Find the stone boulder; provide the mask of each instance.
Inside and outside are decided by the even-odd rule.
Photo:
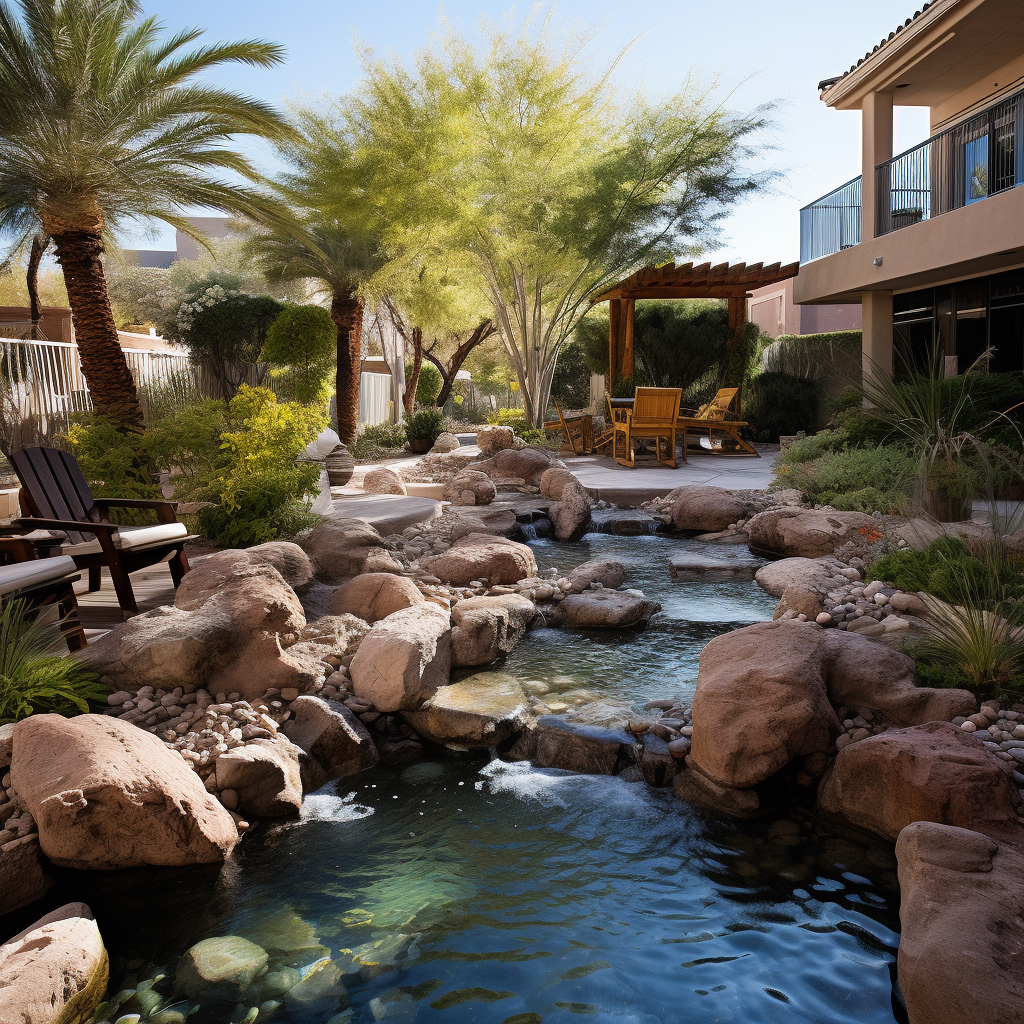
[[[41,850],[55,864],[66,867],[101,870],[148,865],[172,866],[221,861],[237,841],[237,831],[229,813],[206,791],[200,779],[176,750],[170,749],[154,735],[115,718],[89,714],[67,719],[55,714],[36,714],[19,722],[15,729],[11,775],[17,792],[37,823]]]
[[[352,614],[371,624],[399,610],[423,603],[424,599],[420,591],[408,578],[387,573],[365,573],[355,577],[335,590],[331,598],[331,609],[334,614]]]
[[[609,559],[598,559],[585,562],[578,566],[567,575],[569,586],[567,593],[577,594],[589,589],[593,583],[599,583],[609,589],[616,589],[624,584],[627,578],[627,572],[625,566],[620,562]]]
[[[635,763],[635,739],[622,729],[610,729],[566,720],[556,715],[545,715],[537,718],[531,727],[525,730],[503,753],[505,759],[515,761],[528,760],[536,767],[563,769],[585,774],[614,775]]]
[[[548,469],[541,475],[539,483],[541,497],[557,501],[561,500],[563,491],[567,487],[579,482],[571,471],[563,467],[556,466]]]
[[[38,834],[30,833],[6,843],[0,855],[0,915],[9,913],[36,900],[54,886],[55,882],[41,853]]]
[[[751,562],[734,558],[710,556],[689,552],[680,552],[669,557],[669,573],[672,578],[681,582],[718,582],[754,579],[759,566]]]
[[[405,715],[409,723],[419,734],[435,743],[457,750],[490,748],[510,740],[525,727],[528,719],[526,697],[516,679],[503,673],[486,672],[473,675],[456,683],[440,687],[419,710]]]
[[[108,957],[98,928],[89,908],[83,903],[71,903],[51,912],[11,938],[0,947],[0,1020],[14,1024],[75,1024],[91,1020],[96,1009],[104,999],[108,982]]]
[[[667,500],[671,501],[670,511],[673,527],[679,531],[710,532],[719,532],[747,516],[751,510],[751,505],[727,489],[706,485],[693,485],[676,488],[667,495]]]
[[[453,630],[451,634],[452,666],[473,666],[489,664],[499,657],[512,651],[524,636],[530,624],[537,614],[534,603],[517,593],[508,595],[475,597],[457,602],[452,609]]]
[[[455,434],[448,432],[442,432],[435,441],[431,449],[429,454],[447,454],[451,452],[456,451],[461,447],[461,443]]]
[[[1020,828],[1021,797],[1004,763],[975,739],[948,722],[937,721],[915,727],[887,732],[844,746],[818,791],[818,807],[894,841],[904,827],[916,821],[930,821],[985,833]]]
[[[459,586],[464,586],[475,580],[488,580],[491,585],[516,583],[523,579],[537,575],[537,565],[533,552],[527,545],[501,537],[478,533],[472,533],[457,539],[450,549],[437,556],[421,559],[421,566],[427,571],[446,581]]]
[[[232,1000],[240,997],[241,993],[266,971],[269,957],[263,948],[239,936],[218,936],[201,941],[189,949],[182,957],[177,966],[175,977],[176,988],[189,997],[206,996]]]
[[[509,508],[479,508],[471,506],[449,506],[448,513],[458,516],[452,527],[450,538],[452,542],[473,534],[484,534],[511,538],[520,534],[520,525],[513,510]]]
[[[746,525],[751,550],[765,555],[792,556],[812,558],[833,554],[838,548],[849,542],[864,544],[878,531],[878,524],[871,516],[860,512],[819,510],[785,507],[767,510],[752,517]]]
[[[385,547],[381,536],[373,527],[359,519],[329,517],[324,519],[311,529],[299,535],[295,540],[308,554],[318,577],[325,582],[336,582],[366,572],[380,572],[401,573],[403,566]]]
[[[444,499],[457,505],[471,506],[488,505],[495,499],[497,493],[495,486],[486,474],[475,470],[466,469],[456,474],[447,484],[444,491]]]
[[[342,703],[309,696],[301,696],[290,705],[292,716],[281,729],[289,739],[314,759],[322,768],[328,780],[348,776],[372,767],[378,763],[379,755],[370,735],[361,721]]]
[[[661,604],[639,594],[626,591],[604,589],[600,590],[588,590],[582,593],[569,595],[548,613],[549,624],[578,628],[620,629],[646,624],[661,608]]]
[[[407,495],[407,489],[398,474],[386,467],[376,467],[367,471],[363,478],[362,485],[363,491],[367,493],[382,494]]]
[[[910,1024],[1013,1024],[1021,1019],[1021,1007],[1024,1003],[1024,921],[1019,910],[1024,904],[1024,850],[1019,839],[998,841],[974,831],[922,821],[904,827],[896,844],[901,901],[901,932],[897,968]]]
[[[299,748],[284,736],[279,735],[272,739],[256,739],[229,751],[215,760],[217,789],[237,791],[239,811],[247,815],[262,817],[278,817],[299,813],[302,801],[302,787]]]
[[[492,478],[522,478],[527,485],[538,486],[543,475],[552,465],[565,466],[559,461],[554,459],[545,451],[534,448],[526,448],[518,449],[509,448],[499,451],[487,460],[472,464],[471,469],[485,473]]]
[[[769,562],[757,569],[754,579],[762,589],[772,596],[779,598],[789,588],[797,588],[813,592],[823,598],[828,592],[850,581],[838,571],[843,567],[836,559],[828,557],[818,558],[791,557]]]
[[[586,490],[579,482],[575,481],[562,486],[558,503],[551,508],[550,515],[554,529],[555,539],[562,541],[574,541],[579,539],[586,531],[591,521],[591,506],[589,496]]]
[[[245,553],[254,564],[267,565],[277,570],[289,585],[300,594],[313,580],[313,566],[307,554],[295,543],[284,541],[273,541],[245,549]]]
[[[395,613],[375,623],[362,641],[349,668],[354,695],[370,701],[377,710],[387,712],[416,709],[441,686],[448,684],[451,661],[450,617],[447,611],[433,604],[425,603]]]
[[[503,450],[514,449],[516,445],[516,437],[512,428],[503,426],[484,427],[477,432],[476,441],[482,455],[488,458]]]

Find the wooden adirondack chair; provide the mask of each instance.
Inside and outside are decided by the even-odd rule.
[[[639,387],[636,392],[632,410],[619,410],[613,424],[613,456],[619,464],[629,467],[635,466],[633,442],[639,439],[653,439],[655,443],[655,455],[658,463],[676,469],[675,451],[678,413],[682,394],[681,389]],[[683,462],[687,461],[684,443]]]
[[[189,568],[183,547],[187,541],[197,539],[176,519],[174,502],[133,499],[95,498],[73,456],[61,450],[37,447],[13,452],[10,461],[20,480],[22,509],[28,515],[15,521],[14,527],[60,531],[67,537],[61,544],[61,553],[70,556],[78,569],[88,569],[89,591],[99,590],[101,567],[108,567],[122,613],[136,613],[138,608],[129,577],[131,572],[167,560],[175,588]],[[156,526],[136,527],[120,526],[109,521],[109,510],[118,508],[153,509],[159,521]]]
[[[725,435],[733,440],[737,446],[748,454],[760,457],[759,452],[740,435],[740,428],[749,425],[739,417],[739,388],[724,388],[719,390],[715,397],[690,415],[680,414],[678,424],[681,428],[702,435],[706,429],[711,452],[718,454],[727,454],[721,438],[716,442],[713,436],[715,432]]]
[[[558,414],[558,420],[544,423],[545,430],[559,428],[563,431],[563,447],[568,446],[574,454],[587,454],[593,449],[593,418],[588,414],[566,418],[558,400],[552,399]]]
[[[17,600],[24,601],[29,613],[34,615],[47,607],[56,605],[59,613],[59,629],[70,651],[82,650],[87,643],[78,615],[78,607],[73,585],[79,578],[74,561],[69,557],[63,556],[39,558],[31,542],[22,538],[6,537],[0,539],[0,609]]]

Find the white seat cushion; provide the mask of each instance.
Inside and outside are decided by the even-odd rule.
[[[175,522],[144,527],[122,527],[112,535],[114,546],[121,549],[142,549],[186,537],[189,532],[184,524]],[[64,544],[61,549],[63,554],[72,556],[98,553],[103,550],[98,539],[72,544]]]
[[[9,565],[0,565],[0,596],[17,591],[60,579],[77,571],[73,559],[66,556],[56,556],[40,559],[36,559]]]

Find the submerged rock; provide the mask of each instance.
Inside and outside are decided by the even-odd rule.
[[[635,762],[633,737],[623,730],[603,728],[569,721],[553,715],[545,715],[538,718],[507,750],[504,755],[509,761],[527,760],[537,767],[564,769],[586,774],[614,775]]]
[[[640,594],[623,591],[603,589],[586,591],[578,594],[570,594],[549,613],[549,623],[577,628],[627,628],[647,623],[661,608],[660,603],[648,599]]]
[[[226,999],[234,998],[266,970],[269,955],[261,947],[239,936],[220,936],[203,940],[189,949],[178,963],[175,977],[178,990],[189,996],[216,995]]]
[[[526,697],[517,680],[506,674],[498,672],[483,672],[438,689],[419,711],[406,713],[405,717],[417,732],[433,742],[456,749],[488,748],[510,740],[525,727],[527,720]]]

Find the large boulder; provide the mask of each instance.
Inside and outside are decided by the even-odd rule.
[[[503,673],[485,672],[473,675],[456,683],[440,687],[418,711],[406,714],[407,720],[419,734],[435,743],[459,750],[489,748],[509,740],[523,729],[527,722],[527,707],[525,695],[517,680]]]
[[[998,841],[974,831],[922,821],[908,825],[900,832],[896,847],[901,898],[901,934],[897,964],[900,987],[906,1003],[909,1024],[1013,1024],[1021,1020],[1021,1008],[1024,1004],[1024,921],[1019,910],[1024,904],[1024,848],[1019,841]]]
[[[476,442],[482,455],[488,458],[503,450],[516,448],[516,438],[512,428],[505,426],[494,426],[480,429],[476,436]]]
[[[666,496],[671,501],[670,512],[674,528],[681,531],[716,532],[724,530],[730,525],[747,516],[751,508],[750,504],[724,488],[706,485],[692,485],[676,488]]]
[[[11,938],[0,947],[0,1020],[7,1024],[78,1024],[90,1020],[104,998],[108,981],[108,956],[92,913],[84,903],[70,903],[48,914]]]
[[[472,506],[450,506],[448,512],[457,516],[451,530],[450,538],[452,542],[473,534],[486,534],[511,538],[520,534],[520,525],[513,510],[509,508],[479,508]]]
[[[54,886],[55,882],[41,853],[38,834],[30,833],[6,843],[0,855],[0,915],[4,915],[34,901]]]
[[[452,663],[455,667],[484,665],[513,650],[523,637],[537,613],[533,602],[518,594],[474,597],[457,602],[452,609],[453,628],[451,633]]]
[[[435,441],[431,449],[429,454],[446,454],[458,450],[461,446],[459,439],[455,434],[448,432],[442,432]]]
[[[1009,827],[1020,830],[1021,797],[1004,763],[983,745],[949,722],[938,721],[914,727],[887,732],[844,746],[818,791],[818,805],[826,812],[839,815],[859,826],[894,841],[905,826],[916,821],[931,821],[981,832],[1004,831]]]
[[[445,487],[443,496],[445,500],[457,505],[471,506],[488,505],[495,499],[497,491],[494,484],[486,474],[475,470],[466,469],[460,472],[453,477]]]
[[[590,589],[592,584],[597,583],[608,589],[616,589],[626,582],[627,575],[626,568],[622,563],[609,559],[598,559],[583,563],[571,571],[566,578],[570,584],[567,593],[577,594]]]
[[[362,641],[349,668],[354,695],[368,700],[380,711],[416,710],[438,687],[448,684],[451,660],[450,619],[447,611],[433,604],[426,603],[394,613],[376,623]]]
[[[408,578],[387,573],[365,573],[355,577],[335,590],[331,598],[331,610],[334,615],[349,614],[355,615],[367,622],[372,623],[384,618],[399,610],[423,603],[424,599],[418,588]]]
[[[403,495],[407,493],[406,487],[397,473],[386,467],[376,467],[369,470],[363,477],[362,486],[365,493]]]
[[[491,585],[516,583],[528,577],[537,576],[537,565],[533,552],[527,545],[501,537],[478,533],[472,533],[457,539],[450,549],[435,557],[422,559],[421,566],[441,579],[459,586],[465,586],[475,580],[488,580]]]
[[[586,531],[591,521],[591,506],[589,496],[585,488],[578,481],[562,486],[558,503],[551,508],[550,515],[554,529],[555,539],[562,541],[574,541],[579,539]]]
[[[299,748],[286,737],[279,735],[272,739],[256,739],[223,754],[215,760],[217,789],[236,791],[239,810],[247,815],[266,817],[286,816],[299,813],[302,801],[302,787]]]
[[[548,613],[549,624],[580,628],[620,629],[646,624],[661,608],[660,603],[649,599],[640,594],[616,590],[602,589],[569,595]]]
[[[309,555],[318,577],[327,582],[337,582],[364,572],[382,572],[401,573],[403,566],[384,546],[380,534],[371,526],[360,519],[332,517],[324,519],[311,529],[299,535],[295,540]]]
[[[871,516],[861,512],[815,510],[790,507],[769,509],[754,516],[746,524],[751,550],[767,555],[794,556],[813,558],[833,554],[837,549],[851,541],[859,545],[866,545],[878,530],[878,524]]]
[[[295,543],[284,541],[273,541],[254,546],[245,550],[246,554],[254,564],[266,565],[276,569],[290,586],[300,593],[309,585],[313,578],[313,567],[307,554]]]
[[[548,469],[541,475],[539,483],[541,497],[557,501],[561,500],[563,491],[574,484],[578,484],[578,480],[572,472],[566,468],[559,466],[555,466]]]
[[[849,580],[839,572],[841,566],[836,559],[828,557],[819,558],[789,557],[770,562],[758,568],[754,577],[759,586],[773,597],[781,597],[788,588],[796,588],[813,592],[821,598]]]
[[[520,478],[528,485],[539,486],[541,477],[554,464],[551,456],[545,451],[534,448],[525,448],[519,449],[508,448],[499,451],[487,460],[472,464],[472,469],[485,473],[492,478]],[[554,465],[563,465],[555,459]]]
[[[610,729],[566,720],[554,715],[539,716],[502,754],[507,760],[529,760],[535,767],[557,768],[585,774],[614,775],[635,763],[635,742],[633,737],[621,729]]]
[[[328,780],[351,775],[374,766],[379,760],[377,749],[362,722],[342,703],[309,696],[301,696],[291,704],[291,718],[281,727],[285,735],[320,765]]]
[[[68,719],[52,714],[36,714],[19,722],[15,729],[11,775],[17,792],[37,823],[41,848],[50,861],[65,867],[100,870],[148,865],[171,866],[221,861],[238,839],[232,816],[209,794],[183,758],[150,733],[115,718],[90,714]]]

